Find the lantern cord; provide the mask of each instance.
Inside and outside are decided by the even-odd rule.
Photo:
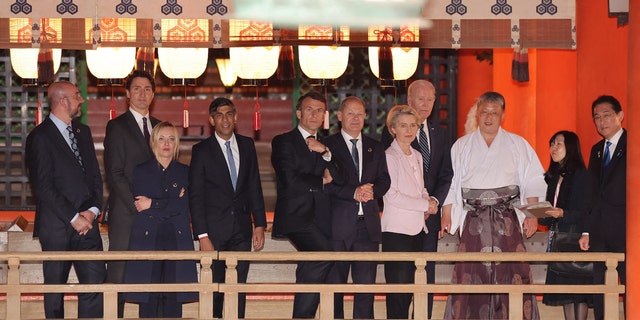
[[[114,89],[112,85],[111,88],[111,94],[110,109],[109,114],[110,120],[114,119],[116,116],[115,104],[114,95]]]
[[[260,131],[261,129],[261,116],[259,100],[259,86],[256,86],[256,98],[254,106],[254,131]]]
[[[184,92],[183,109],[183,128],[188,128],[189,126],[189,114],[187,96],[187,87],[185,84],[184,88]]]
[[[35,122],[36,126],[40,124],[42,121],[42,116],[43,118],[42,111],[42,105],[40,95],[40,88],[38,85],[37,90],[37,107],[35,117]]]

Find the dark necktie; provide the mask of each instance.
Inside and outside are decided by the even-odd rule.
[[[424,123],[422,123],[419,132],[419,143],[423,161],[423,167],[424,171],[423,174],[426,175],[428,171],[430,163],[430,151],[429,144],[427,139],[426,134],[424,131]]]
[[[230,141],[226,141],[225,144],[227,152],[227,156],[229,164],[230,174],[234,191],[236,190],[237,180],[237,174],[234,160],[232,150],[230,146]]]
[[[612,143],[610,141],[606,141],[606,144],[604,152],[603,161],[603,168],[606,168],[609,164],[611,160],[610,152],[609,150]]]
[[[356,170],[356,174],[359,178],[359,155],[357,147],[357,143],[358,139],[350,139],[350,140],[352,144],[351,153],[352,159],[354,163]]]
[[[66,129],[68,132],[69,137],[71,144],[71,148],[77,160],[80,165],[84,169],[81,155],[78,147],[78,143],[77,138],[76,138],[71,125],[68,125]]]
[[[143,132],[145,140],[148,146],[149,144],[150,146],[150,136],[148,128],[147,119],[148,118],[144,117],[142,118],[143,124]]]

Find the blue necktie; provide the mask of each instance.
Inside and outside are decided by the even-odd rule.
[[[78,146],[78,142],[72,129],[72,125],[68,125],[66,129],[68,132],[69,137],[71,144],[71,148],[78,162],[83,169],[84,170],[82,159]]]
[[[234,158],[233,159],[233,154],[230,145],[230,141],[226,141],[225,144],[227,152],[227,156],[229,164],[230,172],[232,183],[234,190],[236,189],[237,179],[237,175]]]
[[[352,143],[351,153],[352,159],[354,163],[356,170],[356,174],[359,178],[359,155],[357,147],[357,143],[358,139],[350,139],[350,140]]]
[[[607,167],[609,164],[611,160],[611,158],[609,149],[612,143],[610,141],[606,141],[606,144],[604,152],[603,161],[603,167]]]
[[[426,134],[424,131],[424,123],[420,125],[419,136],[419,142],[420,150],[422,155],[424,172],[423,173],[425,176],[427,173],[429,168],[430,160],[430,151],[429,144],[427,139]]]

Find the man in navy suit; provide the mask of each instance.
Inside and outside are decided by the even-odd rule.
[[[377,201],[389,190],[390,180],[386,162],[385,149],[381,143],[371,138],[362,135],[366,113],[365,106],[361,99],[353,96],[345,98],[341,103],[337,115],[341,125],[341,131],[325,139],[326,145],[333,151],[332,156],[342,169],[344,181],[341,186],[333,183],[327,185],[326,189],[331,198],[332,224],[332,243],[334,251],[369,252],[378,252],[381,239],[380,209]],[[347,283],[350,268],[353,282],[359,284],[374,284],[376,279],[377,262],[335,262],[329,277],[334,283]],[[355,293],[354,298],[353,319],[374,319],[374,293]],[[334,318],[344,318],[343,293],[337,293],[334,300]]]
[[[286,236],[298,251],[332,251],[331,239],[331,215],[328,197],[324,191],[324,186],[332,182],[337,170],[332,162],[332,152],[317,138],[318,130],[322,124],[326,110],[326,99],[319,93],[311,92],[300,97],[296,106],[296,115],[299,120],[299,126],[288,132],[277,136],[272,141],[272,164],[275,170],[277,186],[277,200],[274,214],[273,233],[275,237]],[[296,274],[296,283],[326,283],[326,279],[332,265],[331,261],[304,261],[298,263]],[[319,293],[296,293],[294,299],[293,318],[311,318],[315,317],[319,301]]]
[[[266,223],[265,209],[255,146],[251,138],[233,133],[238,115],[231,100],[224,98],[217,98],[209,106],[209,122],[214,128],[215,133],[205,140],[193,146],[189,177],[189,196],[193,231],[199,242],[201,251],[251,251],[252,246],[257,251],[263,248]],[[213,282],[225,283],[225,261],[213,261]],[[246,283],[249,267],[249,261],[240,261],[237,266],[238,283]],[[222,319],[224,295],[220,293],[214,293],[214,317]],[[243,319],[245,314],[246,295],[240,292],[238,304],[238,316]]]
[[[103,248],[97,221],[102,203],[102,180],[91,134],[89,127],[73,119],[81,114],[80,106],[84,101],[76,86],[68,81],[53,83],[48,89],[47,96],[50,109],[50,115],[28,135],[26,143],[26,160],[29,171],[29,177],[36,199],[36,213],[33,236],[38,237],[43,251],[102,251]],[[103,283],[106,275],[104,261],[43,261],[44,284],[63,284],[67,282],[71,266],[73,265],[80,283]],[[78,318],[101,318],[103,314],[103,297],[101,293],[78,293]],[[45,318],[64,318],[64,310],[63,293],[44,293]]]
[[[431,197],[436,200],[438,206],[426,220],[426,225],[429,231],[424,239],[423,252],[436,252],[439,235],[441,228],[441,218],[440,213],[441,205],[447,196],[453,175],[451,160],[451,140],[445,129],[429,120],[436,100],[436,90],[432,83],[426,80],[416,80],[408,87],[407,104],[417,110],[421,121],[421,127],[412,145],[413,148],[421,152],[424,166],[423,171],[424,185]],[[426,267],[427,277],[427,283],[435,283],[435,262],[428,262]],[[388,148],[393,139],[385,126],[382,137],[383,144]],[[433,302],[433,294],[428,294],[428,317],[431,318]]]
[[[108,222],[109,251],[123,251],[129,249],[129,242],[132,226],[138,213],[134,205],[134,196],[131,191],[133,169],[138,165],[152,158],[153,154],[148,143],[152,127],[161,121],[149,115],[149,108],[154,98],[155,84],[153,77],[145,71],[133,71],[129,76],[125,85],[129,106],[128,111],[107,123],[104,145],[104,158],[105,176],[109,189],[108,205],[103,222]],[[125,261],[109,261],[107,271],[107,282],[114,283],[123,283]],[[118,317],[123,317],[124,309],[124,301],[120,293],[118,299]]]
[[[618,100],[612,96],[603,95],[597,98],[592,104],[592,115],[597,131],[603,138],[591,148],[588,170],[593,180],[593,196],[591,209],[580,243],[581,249],[597,252],[626,252],[626,197],[627,135],[626,130],[622,128],[624,114]],[[604,284],[606,267],[603,262],[594,263],[594,284]],[[604,319],[604,302],[603,295],[594,295],[594,313],[595,319]],[[626,285],[626,262],[621,262],[617,268],[621,283]]]

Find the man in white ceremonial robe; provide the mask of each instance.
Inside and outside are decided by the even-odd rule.
[[[527,217],[520,211],[516,212],[513,206],[540,201],[546,194],[546,184],[543,178],[544,170],[534,150],[525,139],[501,128],[505,107],[504,96],[495,92],[487,92],[478,99],[478,129],[460,138],[453,146],[451,152],[454,174],[449,193],[443,205],[441,237],[445,232],[454,233],[460,229],[460,244],[458,252],[525,252],[524,237],[530,237],[537,231],[537,217]],[[452,282],[462,284],[528,284],[533,283],[529,263],[515,262],[460,262],[455,264]],[[508,294],[453,294],[449,296],[444,319],[509,319]],[[523,319],[539,319],[539,313],[534,295],[524,295]]]

